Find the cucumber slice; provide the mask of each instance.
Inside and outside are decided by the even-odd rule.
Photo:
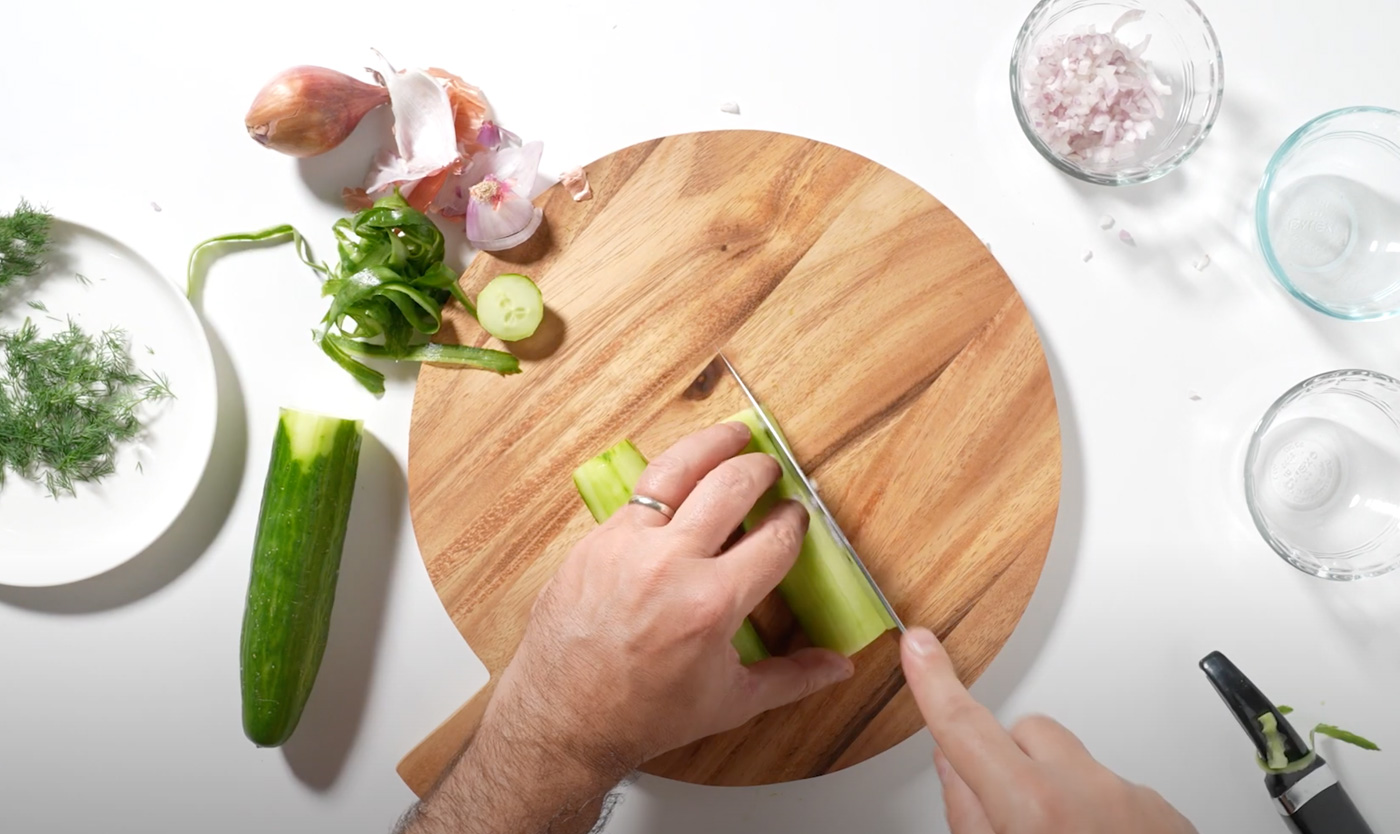
[[[541,292],[531,279],[525,275],[509,273],[497,276],[481,290],[476,303],[478,320],[487,332],[504,341],[518,341],[533,335],[543,320],[544,306]]]

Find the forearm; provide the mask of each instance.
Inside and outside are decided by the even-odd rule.
[[[523,834],[586,834],[597,820],[603,796],[628,772],[622,762],[592,761],[586,763],[526,737],[514,737],[508,727],[483,726],[466,750],[435,789],[410,811],[397,834],[498,834],[502,831]]]

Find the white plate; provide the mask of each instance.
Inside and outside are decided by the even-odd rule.
[[[152,405],[143,437],[122,446],[116,459],[116,472],[97,483],[76,484],[77,495],[53,499],[44,488],[9,473],[0,492],[0,585],[47,586],[74,582],[108,571],[145,550],[175,521],[198,486],[211,454],[217,416],[217,386],[211,351],[199,319],[179,290],[136,253],[115,240],[84,226],[56,220],[53,229],[54,251],[43,279],[16,293],[13,288],[3,296],[0,326],[13,327],[29,316],[46,333],[65,325],[60,320],[70,317],[90,333],[117,326],[129,333],[131,354],[140,371],[164,373],[176,398]],[[48,307],[47,314],[25,304],[33,298]],[[74,275],[82,274],[91,281],[86,285]]]

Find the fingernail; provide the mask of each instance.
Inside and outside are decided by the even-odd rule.
[[[751,432],[748,426],[742,422],[734,421],[730,421],[725,423],[737,436],[741,436],[747,439],[751,436]]]
[[[844,681],[852,677],[854,672],[854,664],[850,659],[843,656],[837,655],[837,659],[832,662],[833,671],[832,672],[834,682]]]
[[[908,629],[904,639],[912,653],[921,656],[930,656],[938,649],[938,641],[931,631],[918,627]]]

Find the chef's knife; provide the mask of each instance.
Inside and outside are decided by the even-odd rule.
[[[818,494],[814,485],[798,463],[790,447],[752,391],[726,357],[720,353],[720,358],[751,406],[757,418],[771,438],[779,453],[778,461],[785,473],[791,476],[801,494],[802,502],[817,519],[827,527],[832,537],[862,573],[887,613],[902,634],[907,629],[844,533],[835,519]]]
[[[1322,756],[1314,756],[1309,765],[1293,773],[1269,773],[1264,776],[1265,785],[1276,809],[1286,822],[1290,830],[1299,834],[1374,834]],[[1309,756],[1308,744],[1274,705],[1226,656],[1217,651],[1202,659],[1200,666],[1224,702],[1256,747],[1262,760],[1269,757],[1266,735],[1259,720],[1260,715],[1272,714],[1284,746],[1284,753],[1289,763],[1300,762]]]

